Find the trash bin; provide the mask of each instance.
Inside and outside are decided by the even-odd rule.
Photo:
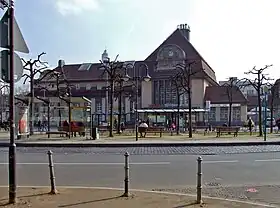
[[[99,135],[98,128],[97,127],[93,127],[91,132],[91,136],[93,140],[95,140],[99,139]]]

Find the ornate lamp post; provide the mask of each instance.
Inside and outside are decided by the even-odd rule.
[[[131,80],[135,82],[134,83],[136,90],[135,108],[135,121],[136,141],[138,141],[138,101],[139,85],[139,81],[145,80],[143,81],[148,82],[152,79],[151,78],[148,72],[148,67],[146,64],[142,63],[141,63],[138,68],[138,70],[136,70],[135,64],[127,64],[126,68],[125,69],[125,74],[122,81],[127,82]],[[130,77],[128,74],[127,70],[128,66],[129,68],[133,68],[134,73],[134,77]],[[145,69],[145,76],[143,77],[139,76],[139,71],[141,71],[144,67]],[[137,71],[138,73],[135,72]]]

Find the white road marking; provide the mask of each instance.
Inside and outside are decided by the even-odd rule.
[[[236,160],[226,160],[222,161],[202,161],[203,164],[208,164],[223,163],[237,163],[240,161]]]
[[[280,162],[280,159],[261,159],[259,160],[253,160],[256,162]]]
[[[54,165],[58,165],[79,166],[92,166],[99,165],[103,166],[110,165],[124,165],[124,163],[54,163]],[[140,163],[135,162],[131,162],[130,165],[170,165],[170,162],[139,162]],[[17,163],[17,165],[50,165],[47,163]],[[8,163],[0,163],[0,165],[8,165]]]

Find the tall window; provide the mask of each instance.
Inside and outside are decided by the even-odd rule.
[[[102,99],[100,98],[96,98],[95,101],[95,107],[96,109],[95,110],[97,114],[101,114],[102,112]]]
[[[160,80],[159,83],[159,97],[160,103],[158,104],[162,105],[165,104],[165,91],[164,80]]]
[[[131,98],[130,103],[130,120],[133,121],[135,120],[135,112],[134,111],[135,109],[133,100]]]
[[[241,119],[241,107],[237,106],[239,107],[233,107],[232,110],[232,117],[233,121],[240,121]]]
[[[159,104],[159,95],[158,97],[159,93],[158,86],[159,82],[157,81],[153,81],[153,88],[154,100],[154,104]]]
[[[228,109],[229,111],[228,107],[220,107],[220,121],[222,121],[227,122],[228,120]]]
[[[122,116],[121,120],[124,121],[126,120],[126,98],[124,95],[122,98],[122,108],[121,113],[122,111]]]
[[[209,117],[209,121],[216,121],[216,107],[211,107],[210,110],[210,112],[208,112]]]
[[[186,107],[188,103],[188,97],[186,92],[182,94],[181,93],[180,100],[180,105],[184,107]]]
[[[167,80],[166,81],[166,85],[165,83],[166,87],[166,102],[164,103],[171,104],[172,102],[172,90],[171,81]]]
[[[172,89],[172,90],[171,96],[172,102],[170,103],[175,104],[177,103],[177,90],[176,89]]]

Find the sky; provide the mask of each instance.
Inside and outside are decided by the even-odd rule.
[[[190,41],[216,73],[217,80],[224,80],[232,76],[245,77],[244,72],[256,67],[260,68],[267,64],[274,64],[266,72],[274,79],[280,78],[280,62],[279,53],[280,45],[279,14],[280,0],[166,0],[32,0],[25,1],[15,0],[15,16],[30,50],[29,54],[19,54],[26,59],[35,58],[42,52],[47,52],[43,59],[48,61],[50,66],[56,67],[58,59],[64,59],[66,63],[79,63],[98,62],[104,49],[108,49],[109,57],[114,58],[118,53],[120,61],[129,60],[143,60],[176,29],[178,24],[187,23],[191,28]]]

